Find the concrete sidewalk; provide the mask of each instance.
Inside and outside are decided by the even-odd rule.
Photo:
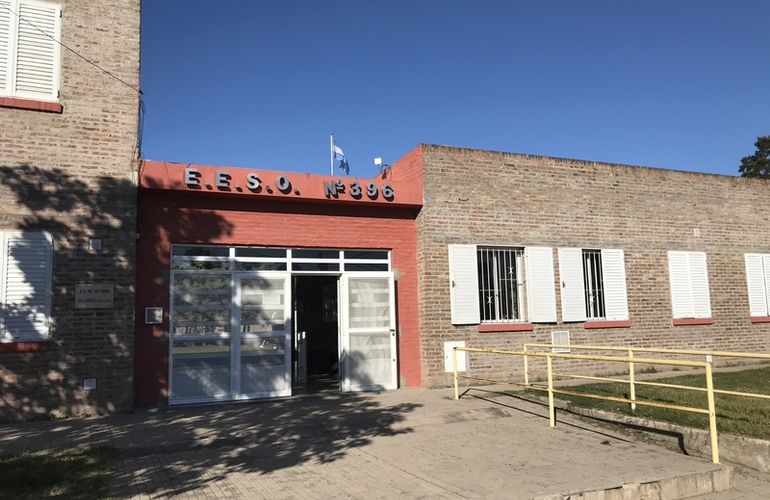
[[[738,475],[739,487],[731,489],[734,470],[590,426],[561,413],[556,428],[549,427],[547,407],[512,397],[451,399],[451,390],[402,389],[378,394],[326,394],[254,403],[207,405],[168,408],[100,418],[14,424],[0,426],[0,452],[63,450],[81,445],[111,443],[123,454],[114,476],[113,490],[117,499],[267,498],[271,499],[376,498],[606,499],[673,499],[705,494],[707,499],[762,498],[770,494],[768,483]]]

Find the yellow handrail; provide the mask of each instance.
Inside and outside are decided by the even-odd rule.
[[[525,353],[524,360],[524,373],[525,385],[529,385],[529,373],[544,373],[540,371],[529,371],[528,359],[527,355],[531,355],[530,348],[567,349],[605,351],[626,351],[629,358],[633,358],[635,352],[670,354],[693,355],[704,356],[711,367],[708,357],[725,357],[770,360],[770,353],[750,353],[726,351],[699,350],[689,349],[646,348],[638,347],[600,346],[569,345],[557,344],[525,343],[523,347]],[[685,389],[691,389],[689,386],[636,381],[633,361],[629,361],[628,381],[629,385],[629,394],[632,401],[631,406],[632,412],[636,407],[636,385],[645,385]],[[762,399],[770,399],[770,395],[754,393],[714,389],[712,393],[741,396]],[[568,377],[589,379],[618,381],[612,379],[573,375],[562,375]]]
[[[628,403],[668,408],[678,410],[707,414],[709,418],[709,430],[713,464],[719,463],[714,392],[711,366],[709,362],[644,358],[610,356],[588,355],[565,353],[541,352],[528,352],[525,344],[525,350],[520,351],[463,347],[454,347],[452,353],[454,389],[454,399],[459,399],[459,378],[517,386],[523,385],[510,382],[492,380],[458,374],[457,367],[457,351],[523,356],[527,367],[527,356],[545,357],[547,370],[547,389],[539,387],[530,387],[534,389],[548,391],[549,413],[550,427],[556,427],[554,397],[554,393],[582,396]],[[553,358],[562,359],[573,359],[627,363],[656,364],[701,368],[705,370],[708,409],[680,406],[648,401],[639,401],[611,396],[591,395],[554,388],[553,380],[554,376],[552,362]],[[692,387],[683,386],[680,388],[694,390]],[[525,386],[530,384],[525,380]]]

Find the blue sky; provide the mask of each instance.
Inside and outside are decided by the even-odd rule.
[[[350,176],[375,176],[374,156],[390,164],[420,143],[427,143],[734,175],[742,157],[753,153],[756,137],[770,134],[770,39],[768,33],[770,2],[763,0],[585,0],[325,0],[187,0],[143,0],[141,86],[145,108],[142,153],[148,159],[317,173],[329,173],[329,133],[333,133],[350,162]]]

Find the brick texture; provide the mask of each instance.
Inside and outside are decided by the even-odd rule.
[[[770,352],[770,325],[750,321],[744,258],[746,252],[770,253],[767,206],[770,201],[770,182],[744,178],[429,145],[421,145],[425,203],[417,221],[417,256],[421,267],[419,279],[421,348],[423,384],[433,387],[450,385],[452,374],[444,374],[443,341],[464,340],[468,346],[520,350],[525,342],[550,342],[552,330],[569,330],[573,344],[703,349],[755,352]],[[553,247],[557,317],[561,321],[557,247],[618,248],[625,250],[630,328],[585,329],[582,323],[535,324],[530,332],[478,332],[476,326],[453,326],[450,322],[448,244],[464,244]],[[667,256],[669,250],[706,251],[713,325],[673,326]],[[470,355],[469,376],[521,381],[523,359]],[[586,372],[619,372],[625,366],[572,361],[568,369]]]
[[[1,382],[0,419],[22,419],[103,414],[132,408],[132,381],[136,188],[138,111],[140,0],[62,0],[62,44],[61,57],[60,114],[35,110],[35,106],[0,107],[0,230],[47,230],[54,235],[53,290],[50,349],[42,352],[0,352],[0,378]],[[107,309],[74,309],[74,288],[79,283],[114,284],[114,307]],[[83,391],[83,378],[97,378],[97,390]],[[89,250],[89,238],[101,238],[102,250]]]

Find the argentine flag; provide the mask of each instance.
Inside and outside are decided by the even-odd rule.
[[[341,148],[337,145],[336,141],[333,141],[333,156],[334,160],[339,160],[340,162],[339,168],[346,174],[349,174],[349,166],[345,155]]]

